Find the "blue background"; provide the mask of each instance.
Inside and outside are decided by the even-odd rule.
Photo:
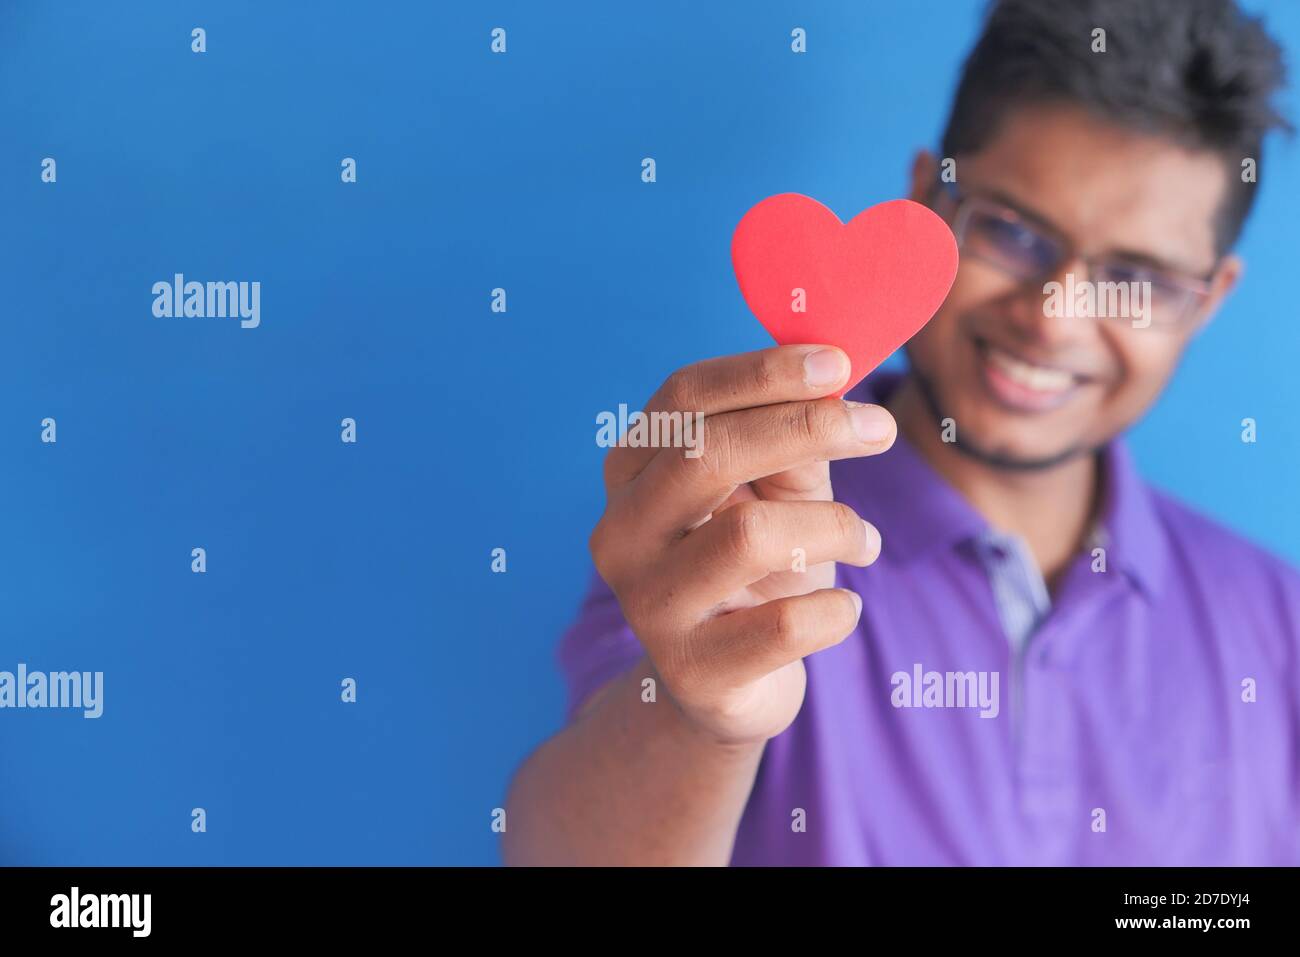
[[[700,357],[762,347],[768,341],[741,302],[728,261],[731,228],[754,201],[788,189],[816,196],[844,216],[903,192],[913,148],[934,144],[982,3],[573,4],[161,2],[0,4],[0,246],[6,307],[0,323],[0,669],[105,671],[105,715],[86,721],[78,711],[0,711],[0,864],[483,864],[500,859],[490,823],[515,763],[559,725],[563,693],[552,651],[587,582],[586,538],[603,505],[594,414],[641,403],[670,369]],[[1154,480],[1293,559],[1300,559],[1298,327],[1292,294],[1300,172],[1294,145],[1279,142],[1261,163],[1261,202],[1245,236],[1246,282],[1193,349],[1170,391],[1135,434],[1139,461]],[[153,318],[151,285],[177,272],[198,280],[261,280],[262,324]],[[1257,3],[1294,58],[1300,47],[1300,3]],[[342,677],[358,679],[358,704],[339,702]],[[790,53],[792,27],[808,29],[808,54]],[[489,53],[494,26],[508,29],[508,54]],[[1258,444],[1239,441],[1244,416],[1259,420]],[[339,441],[342,417],[358,420],[358,444]],[[339,182],[343,156],[357,158],[358,183]],[[508,313],[490,312],[490,289],[507,288]],[[490,573],[492,548],[508,549],[508,573]],[[57,445],[39,442],[44,417],[58,419]],[[208,573],[190,573],[194,546],[208,549]],[[191,808],[207,809],[208,833],[191,833]],[[44,156],[58,160],[57,184],[39,181]],[[642,157],[657,159],[658,183],[640,181]],[[207,29],[208,52],[190,52],[192,27]]]

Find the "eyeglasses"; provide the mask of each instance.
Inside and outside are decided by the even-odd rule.
[[[1173,327],[1196,319],[1209,297],[1214,270],[1207,276],[1191,276],[1119,257],[1080,257],[1070,240],[1045,225],[1033,221],[1011,207],[991,197],[959,191],[954,183],[939,183],[934,194],[944,194],[952,204],[951,225],[962,255],[985,262],[1024,284],[1040,282],[1058,274],[1064,264],[1076,258],[1083,262],[1094,290],[1123,291],[1127,303],[1129,290],[1143,289],[1147,295],[1144,318],[1154,325]],[[1100,310],[1093,314],[1129,321],[1131,309]],[[1147,284],[1136,288],[1132,283]]]

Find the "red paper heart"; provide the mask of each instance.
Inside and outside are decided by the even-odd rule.
[[[837,395],[843,395],[921,328],[940,307],[953,282],[959,259],[955,240],[945,221],[923,205],[907,200],[892,200],[866,209],[845,225],[828,207],[802,194],[786,193],[764,199],[749,210],[737,225],[732,242],[733,267],[745,302],[778,344],[819,343],[838,346],[848,354],[852,366],[849,381]],[[803,290],[805,311],[796,311],[796,290]]]

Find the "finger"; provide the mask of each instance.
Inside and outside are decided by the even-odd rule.
[[[755,681],[786,665],[838,643],[854,631],[861,613],[861,598],[849,589],[829,588],[798,596],[778,599],[750,608],[727,613],[714,619],[688,639],[690,646],[684,653],[693,664],[691,672],[708,674],[714,680],[736,687]]]
[[[637,478],[630,494],[611,504],[611,509],[637,509],[641,512],[632,520],[648,535],[677,538],[717,508],[738,486],[764,477],[819,462],[876,454],[889,448],[896,435],[896,424],[887,409],[833,398],[741,410],[707,419],[699,457],[692,458],[681,454],[657,456]]]
[[[668,378],[647,404],[645,412],[716,415],[740,409],[791,401],[807,400],[832,394],[844,383],[851,371],[847,354],[834,346],[790,345],[706,360],[679,369]],[[616,488],[631,480],[653,459],[659,447],[633,447],[621,444],[606,455],[605,476],[610,488]]]
[[[809,501],[771,502],[755,500],[735,504],[721,511],[675,546],[668,563],[673,569],[668,583],[673,595],[689,610],[704,612],[720,605],[727,597],[773,573],[790,571],[797,556],[807,565],[835,561],[862,567],[873,563],[880,553],[880,534],[860,517],[850,506],[835,502]]]
[[[751,484],[758,497],[765,500],[786,501],[828,501],[834,498],[828,461],[820,461],[801,466],[758,479]]]

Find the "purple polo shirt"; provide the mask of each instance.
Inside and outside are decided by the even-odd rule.
[[[803,708],[789,729],[768,742],[736,840],[733,865],[1297,865],[1300,858],[1300,576],[1287,565],[1141,481],[1122,440],[1104,454],[1105,498],[1098,536],[1071,564],[1050,602],[1025,619],[1006,585],[1025,576],[997,572],[1007,557],[994,530],[902,438],[881,456],[832,463],[834,493],[882,531],[883,555],[868,569],[838,566],[838,584],[862,595],[863,613],[857,631],[837,646],[805,658],[808,680]],[[635,662],[642,652],[608,587],[596,577],[576,622],[558,646],[571,718],[587,695]],[[898,376],[877,372],[849,396],[880,403]]]

